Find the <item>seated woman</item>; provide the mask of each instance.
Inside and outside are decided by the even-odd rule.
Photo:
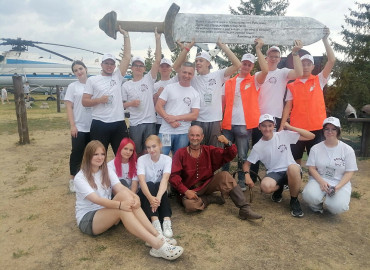
[[[137,162],[137,156],[135,148],[135,143],[129,138],[124,138],[121,142],[117,151],[115,158],[107,163],[108,167],[114,171],[118,177],[121,183],[132,191],[136,194],[138,189],[138,182],[136,166]]]
[[[145,241],[151,246],[150,255],[156,257],[161,257],[169,260],[173,260],[179,257],[183,252],[183,247],[175,246],[177,242],[173,239],[168,239],[161,235],[157,231],[148,220],[140,206],[140,202],[139,197],[127,188],[122,185],[114,172],[107,167],[106,160],[106,153],[104,145],[97,140],[93,140],[86,146],[80,170],[75,177],[76,199],[76,217],[78,226],[82,232],[91,235],[99,235],[114,225],[121,221],[127,230],[137,237]],[[113,200],[112,198],[112,192],[114,195]]]
[[[329,117],[324,120],[323,125],[324,141],[317,144],[312,147],[306,164],[309,168],[310,178],[302,193],[303,200],[307,202],[311,209],[315,212],[323,213],[323,205],[325,205],[326,209],[333,214],[338,214],[348,210],[351,194],[351,184],[350,180],[356,170],[358,170],[354,150],[348,145],[339,140],[341,132],[339,119],[334,117]]]
[[[173,236],[171,218],[172,213],[167,193],[168,180],[171,173],[172,160],[169,156],[161,154],[162,144],[158,136],[154,135],[151,135],[146,139],[145,144],[148,154],[141,156],[138,160],[138,176],[141,188],[138,194],[141,200],[143,209],[148,218],[150,219],[153,225],[160,234],[164,234],[164,236],[170,238]],[[162,229],[160,221],[163,221],[163,231]]]

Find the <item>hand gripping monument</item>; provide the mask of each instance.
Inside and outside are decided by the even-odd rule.
[[[175,49],[177,40],[189,42],[194,38],[197,43],[215,43],[220,36],[224,43],[233,44],[253,44],[256,37],[262,38],[265,44],[274,45],[293,45],[294,40],[298,39],[302,41],[304,45],[309,45],[323,38],[324,34],[324,25],[316,20],[308,17],[268,16],[246,15],[210,14],[191,14],[179,13],[180,7],[173,2],[167,13],[164,22],[121,21],[117,21],[117,16],[116,12],[112,11],[104,16],[99,22],[99,27],[109,36],[116,39],[116,33],[119,25],[128,32],[153,32],[157,26],[157,33],[164,33],[167,45],[171,51]]]

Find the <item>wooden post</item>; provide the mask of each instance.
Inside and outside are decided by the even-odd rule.
[[[30,144],[29,134],[28,129],[27,115],[24,97],[23,87],[22,76],[12,76],[14,88],[14,97],[16,109],[16,113],[18,126],[18,131],[20,140],[19,141],[20,144]]]
[[[57,112],[59,113],[61,112],[60,107],[60,90],[58,85],[56,85],[56,89],[57,101]]]

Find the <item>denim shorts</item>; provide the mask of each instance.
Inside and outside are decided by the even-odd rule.
[[[79,224],[79,228],[82,232],[92,236],[94,235],[92,229],[92,227],[93,219],[97,211],[96,209],[95,211],[91,211],[85,214],[81,220]]]

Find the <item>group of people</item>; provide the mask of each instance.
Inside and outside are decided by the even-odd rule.
[[[316,76],[312,75],[314,60],[310,54],[298,55],[303,44],[297,39],[292,50],[294,69],[277,69],[282,54],[278,46],[270,47],[265,58],[262,52],[263,40],[259,38],[255,40],[257,58],[261,71],[251,76],[256,57],[248,52],[239,60],[229,48],[219,39],[217,44],[231,62],[231,67],[212,72],[211,57],[206,51],[196,54],[195,65],[185,60],[194,43],[180,44],[181,52],[174,63],[165,58],[161,59],[161,36],[155,31],[155,59],[149,72],[145,74],[145,60],[138,56],[131,58],[131,46],[128,32],[119,27],[124,40],[124,54],[117,70],[114,54],[104,54],[101,62],[102,73],[88,78],[86,66],[80,60],[72,63],[72,70],[78,79],[68,87],[65,97],[66,108],[71,129],[72,147],[70,158],[70,190],[76,192],[76,218],[81,232],[96,236],[121,221],[128,230],[151,246],[150,255],[171,260],[176,259],[184,252],[173,237],[171,218],[172,213],[167,194],[168,182],[176,192],[186,212],[202,211],[210,204],[223,204],[228,196],[238,209],[240,219],[256,220],[263,217],[252,210],[243,191],[254,186],[260,160],[265,166],[268,172],[261,182],[261,192],[271,193],[273,202],[282,202],[284,185],[289,185],[291,215],[302,218],[303,214],[298,197],[302,181],[301,160],[305,148],[309,155],[307,163],[311,178],[301,195],[313,211],[322,213],[324,208],[335,214],[348,210],[351,191],[350,179],[357,168],[354,152],[351,147],[340,141],[340,121],[334,117],[326,117],[323,89],[328,80],[335,61],[334,54],[328,42],[328,28],[323,39],[328,59],[322,72]],[[236,180],[228,173],[229,163],[238,155],[238,175]],[[133,79],[123,83],[123,78],[131,64]],[[110,144],[116,157],[108,163],[106,153]],[[128,131],[124,117],[125,108],[130,114]],[[250,140],[253,147],[248,156]],[[178,74],[171,78],[172,69]],[[158,71],[161,79],[156,82]]]

